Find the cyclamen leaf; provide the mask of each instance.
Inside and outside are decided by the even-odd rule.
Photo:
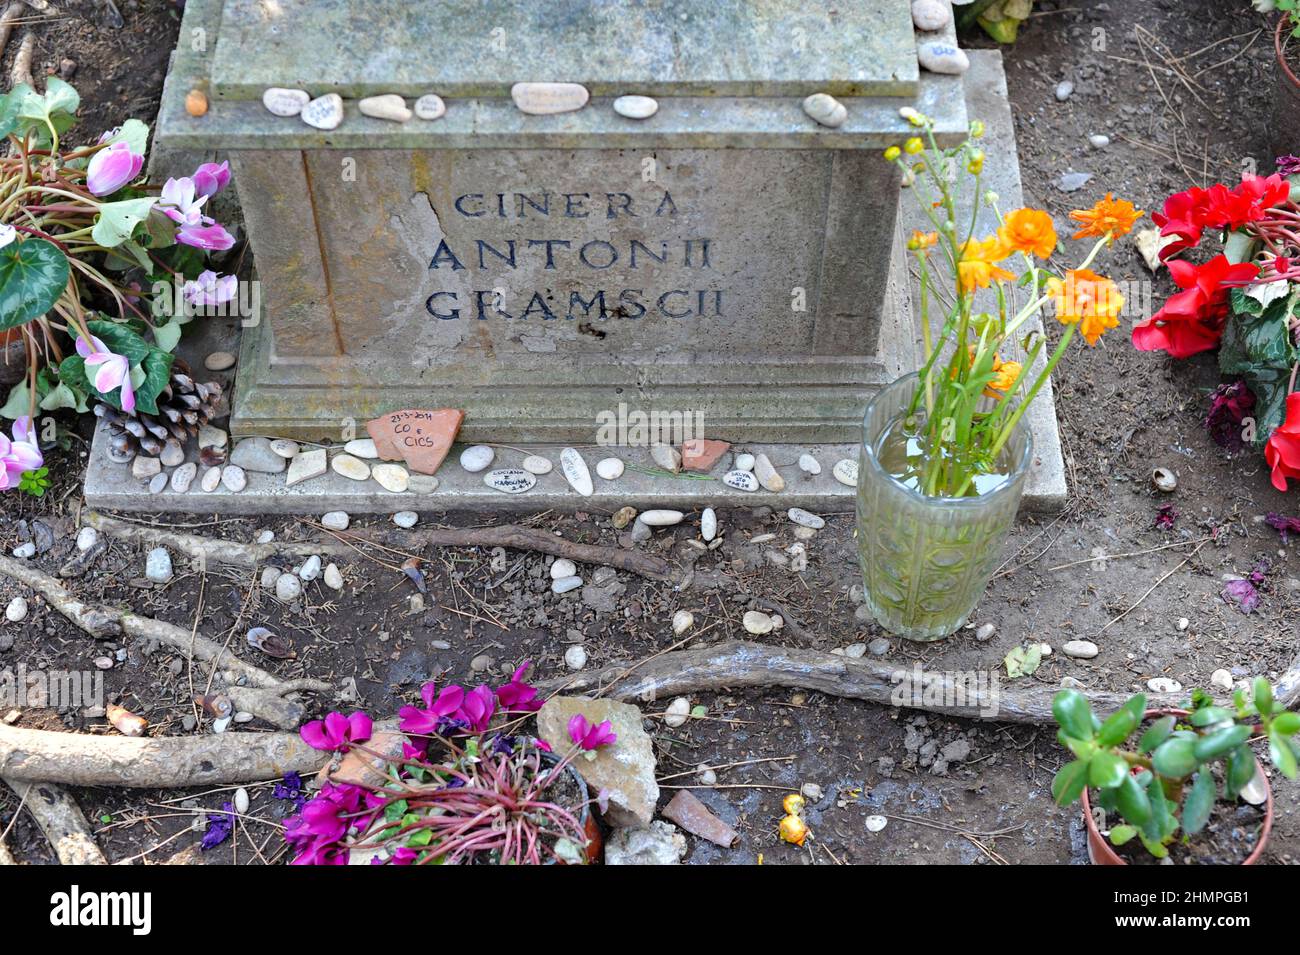
[[[0,331],[15,328],[48,312],[63,292],[68,283],[69,265],[65,254],[50,241],[37,237],[29,237],[0,248]]]
[[[98,244],[108,248],[112,248],[130,239],[136,227],[146,219],[157,200],[152,196],[106,203],[100,206],[100,213],[92,230],[92,237]]]

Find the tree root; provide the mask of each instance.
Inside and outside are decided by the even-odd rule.
[[[203,564],[210,562],[251,569],[276,556],[304,558],[314,555],[340,555],[351,553],[352,549],[335,542],[308,543],[274,542],[266,544],[248,544],[189,534],[133,523],[91,512],[82,515],[83,523],[120,540],[151,546],[165,546],[176,550]]]
[[[770,646],[747,641],[729,641],[703,649],[671,651],[637,664],[614,664],[590,673],[579,673],[540,684],[544,693],[600,691],[600,695],[623,701],[647,701],[675,695],[759,687],[799,688],[841,697],[961,717],[1033,724],[1052,724],[1051,700],[1060,687],[1041,685],[1005,688],[986,680],[982,685],[964,681],[961,673],[849,658],[819,651]],[[1277,699],[1289,707],[1300,697],[1300,660],[1298,656],[1278,684]],[[1104,715],[1119,708],[1131,694],[1099,691],[1086,694],[1097,712]],[[1152,708],[1173,708],[1185,702],[1186,693],[1147,693],[1147,705]]]
[[[59,581],[26,562],[0,555],[0,573],[24,584],[43,596],[51,606],[93,637],[101,638],[122,633],[133,637],[153,640],[178,650],[193,659],[210,663],[217,672],[221,690],[230,696],[236,708],[253,714],[282,729],[294,729],[300,724],[305,711],[302,705],[285,698],[286,694],[305,691],[328,693],[334,689],[322,681],[304,679],[284,682],[264,670],[241,660],[212,640],[172,624],[109,607],[87,604],[75,598]]]
[[[48,782],[25,782],[6,776],[0,778],[20,795],[27,790],[24,804],[48,839],[62,865],[107,865],[107,860],[95,841],[86,817],[76,802],[61,786]]]
[[[11,783],[52,782],[75,786],[121,786],[137,788],[179,788],[264,781],[292,771],[306,775],[315,773],[328,761],[328,755],[309,748],[296,733],[231,733],[186,737],[143,737],[101,736],[28,729],[0,724],[0,777]]]
[[[35,34],[29,31],[24,35],[11,66],[11,88],[24,83],[31,87],[35,86],[32,70],[32,61],[34,53],[35,39]]]

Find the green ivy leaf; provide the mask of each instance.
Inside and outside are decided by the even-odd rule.
[[[156,201],[155,197],[143,197],[106,203],[100,205],[100,213],[92,230],[92,237],[98,244],[107,248],[115,247],[130,239],[136,227],[147,218]]]
[[[15,328],[48,312],[68,285],[69,265],[66,256],[53,242],[37,237],[29,237],[0,248],[0,331]]]
[[[124,355],[132,365],[143,362],[151,347],[145,339],[124,324],[100,319],[88,321],[87,326],[92,335],[101,340],[107,348],[115,354]]]
[[[141,365],[144,372],[144,381],[136,387],[135,393],[137,408],[148,414],[158,414],[157,399],[169,382],[171,367],[174,359],[174,355],[157,348],[152,348]]]

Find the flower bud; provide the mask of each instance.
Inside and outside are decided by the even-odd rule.
[[[135,179],[140,173],[144,160],[143,156],[132,153],[129,144],[124,141],[120,141],[95,153],[88,164],[86,181],[87,187],[93,195],[100,196],[111,194]]]

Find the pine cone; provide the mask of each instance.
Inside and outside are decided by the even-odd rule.
[[[94,414],[105,421],[112,435],[110,447],[114,454],[123,457],[142,453],[159,457],[171,445],[177,453],[215,415],[222,395],[222,386],[216,382],[198,383],[190,376],[190,367],[177,357],[172,364],[170,381],[157,398],[158,413],[125,412],[101,401],[94,406]]]

